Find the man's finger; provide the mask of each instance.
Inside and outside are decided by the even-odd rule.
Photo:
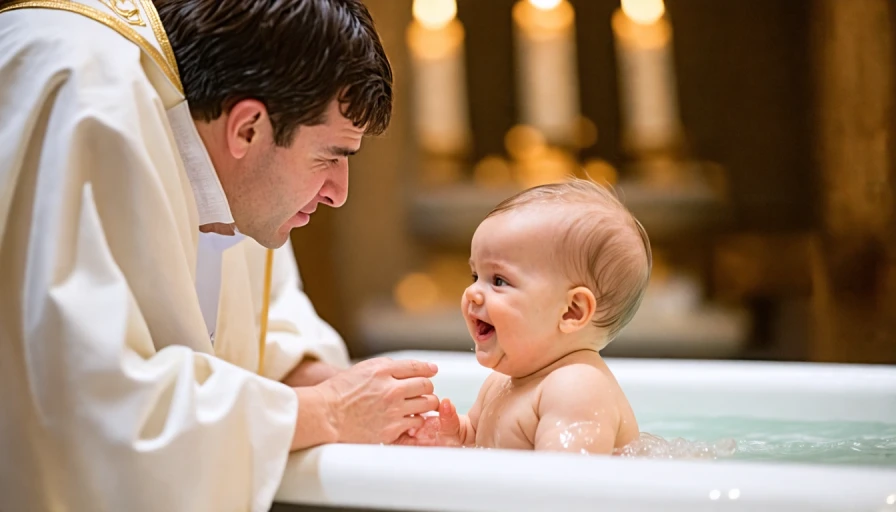
[[[407,433],[404,433],[396,440],[391,444],[398,445],[412,445],[416,444],[416,440],[411,436]]]
[[[400,388],[404,398],[410,398],[432,394],[434,390],[434,386],[430,379],[418,377],[402,380],[401,382],[397,383]]]
[[[383,439],[382,442],[388,444],[394,444],[399,440],[403,440],[405,444],[416,444],[416,438],[411,437],[407,434],[411,429],[415,429],[419,430],[423,425],[424,419],[418,416],[405,416],[388,427],[383,433],[383,435],[390,436],[389,432],[393,432],[391,439]]]
[[[439,404],[438,398],[433,395],[427,395],[413,398],[405,400],[403,407],[405,415],[420,414],[436,410]]]
[[[399,361],[391,361],[391,375],[398,379],[404,379],[416,377],[433,377],[437,372],[437,367],[435,364],[412,360],[401,360]]]
[[[409,430],[414,429],[418,431],[423,427],[425,421],[422,417],[416,416],[406,416],[401,420],[400,424],[402,429],[402,433],[406,435]]]

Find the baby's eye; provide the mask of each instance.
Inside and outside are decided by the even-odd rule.
[[[496,276],[494,279],[494,285],[497,286],[503,286],[507,284],[505,280],[503,278]]]
[[[472,275],[472,281],[475,282],[478,280],[478,275],[474,273]]]

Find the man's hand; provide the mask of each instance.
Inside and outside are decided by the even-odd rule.
[[[281,381],[291,387],[301,387],[314,386],[323,382],[339,373],[339,369],[329,364],[319,360],[305,358]]]
[[[431,416],[426,418],[422,427],[402,434],[394,444],[418,446],[441,446],[456,447],[463,446],[462,431],[462,419],[457,413],[455,408],[448,399],[443,399],[439,407],[439,416]]]
[[[321,391],[329,407],[330,417],[336,432],[336,442],[349,443],[393,443],[402,433],[423,427],[424,419],[421,414],[438,408],[438,400],[433,394],[433,385],[429,378],[437,373],[436,365],[410,360],[394,361],[387,358],[378,358],[360,362],[351,368],[341,372],[313,388]]]

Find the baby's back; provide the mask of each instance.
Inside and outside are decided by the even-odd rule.
[[[543,376],[515,379],[499,373],[493,373],[483,386],[482,408],[477,414],[476,443],[478,447],[509,449],[529,449],[599,453],[609,454],[638,438],[640,433],[634,413],[624,393],[610,370],[595,351],[569,358]]]

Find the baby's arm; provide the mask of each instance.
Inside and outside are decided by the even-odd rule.
[[[442,399],[439,408],[439,415],[428,418],[422,428],[402,435],[395,444],[423,446],[462,446],[471,447],[475,446],[476,436],[476,430],[484,401],[493,382],[498,374],[492,373],[484,382],[477,397],[476,401],[466,415],[458,415],[454,406],[448,399]]]
[[[620,419],[614,394],[606,376],[597,369],[587,365],[572,365],[555,370],[543,381],[541,393],[537,408],[539,419],[535,436],[535,450],[572,452],[576,453],[609,454],[613,452]]]
[[[476,430],[473,418],[478,419],[478,412],[476,408],[479,403],[478,399],[467,415],[458,415],[454,406],[448,399],[443,399],[440,404],[438,417],[428,418],[422,429],[412,435],[418,440],[417,445],[432,445],[436,446],[469,447],[475,446]]]
[[[465,416],[465,421],[460,424],[465,427],[464,436],[465,443],[462,446],[475,446],[476,433],[483,405],[489,395],[490,390],[496,382],[504,376],[496,372],[492,372],[485,380],[481,387],[475,402]]]

